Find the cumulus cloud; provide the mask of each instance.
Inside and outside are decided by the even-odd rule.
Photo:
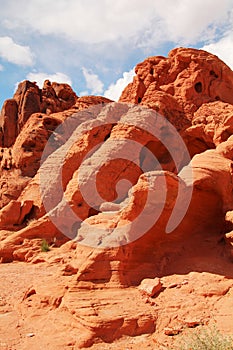
[[[203,46],[202,49],[207,51],[216,55],[228,65],[229,65],[230,68],[233,69],[233,35],[230,33],[224,37],[220,40],[216,42]]]
[[[4,58],[11,62],[30,66],[33,60],[31,49],[34,53],[38,72],[66,72],[73,77],[74,84],[81,90],[80,94],[105,94],[113,99],[118,99],[120,93],[124,86],[122,81],[115,81],[124,70],[124,63],[132,66],[141,61],[148,55],[167,54],[168,50],[175,46],[202,46],[206,49],[216,54],[230,65],[232,54],[232,36],[225,34],[232,32],[233,24],[233,0],[197,0],[193,1],[187,0],[133,0],[129,1],[121,0],[114,1],[110,0],[59,0],[55,1],[37,0],[9,0],[4,2],[0,0],[1,4],[0,39],[0,57]],[[7,77],[7,69],[1,74],[10,85],[16,80],[25,79],[25,69],[12,71],[15,77],[12,83],[13,74]],[[2,44],[6,45],[6,40],[14,49],[2,49]],[[80,73],[81,66],[88,67],[93,67],[93,71],[84,68]],[[39,80],[38,76],[33,75],[30,80]],[[13,51],[21,47],[20,55]],[[112,74],[112,80],[106,74]],[[22,46],[18,44],[22,43],[29,46]],[[49,78],[48,74],[41,79]],[[104,93],[104,83],[107,89]],[[119,79],[128,79],[123,76]],[[105,67],[105,71],[100,66]],[[58,80],[56,76],[53,80]],[[10,37],[14,38],[14,42]]]
[[[155,45],[159,42],[167,40],[177,42],[184,42],[193,43],[200,39],[207,38],[211,38],[218,28],[219,24],[226,25],[228,18],[228,13],[232,8],[233,0],[217,0],[213,2],[212,0],[196,0],[191,2],[188,0],[163,0],[163,3],[159,0],[131,0],[129,3],[124,0],[112,1],[108,0],[90,1],[62,0],[56,1],[56,7],[53,1],[50,2],[38,0],[31,1],[23,0],[19,1],[13,0],[8,0],[1,9],[2,22],[5,27],[25,28],[29,28],[37,31],[44,35],[50,34],[59,36],[61,35],[71,40],[75,40],[91,44],[119,40],[126,41],[133,38],[130,42],[131,45]]]
[[[80,91],[78,95],[80,96],[78,97],[87,96],[88,95],[88,91],[86,90],[82,91]]]
[[[123,0],[119,0],[115,2],[107,0],[100,0],[95,2],[90,0],[84,1],[68,0],[50,1],[52,2],[37,0],[30,1],[24,0],[19,1],[13,0],[8,0],[1,10],[2,24],[8,28],[31,28],[39,32],[44,35],[50,34],[63,35],[70,39],[84,42],[92,44],[110,40],[114,40],[120,37],[128,37],[133,35],[139,26],[141,29],[146,24],[151,12],[153,13],[154,5],[153,7],[154,0],[146,0],[146,4],[138,0],[132,0],[129,4]]]
[[[123,73],[123,77],[119,78],[116,82],[110,85],[106,91],[105,90],[104,96],[112,100],[117,101],[118,101],[119,97],[120,97],[123,90],[131,81],[132,83],[133,78],[135,75],[134,67],[132,70]]]
[[[62,83],[66,83],[70,85],[72,85],[72,81],[70,78],[70,77],[63,73],[59,72],[53,74],[49,74],[42,72],[32,72],[28,74],[26,78],[31,81],[33,81],[37,82],[37,84],[41,89],[43,86],[43,84],[46,79],[50,80],[52,82]]]
[[[84,67],[82,69],[83,75],[85,79],[86,83],[86,87],[91,91],[91,94],[101,94],[103,91],[104,86],[103,82],[99,79],[98,75],[89,70]]]
[[[162,5],[156,9],[160,19],[160,29],[162,30],[163,40],[168,40],[177,43],[181,42],[185,44],[195,43],[200,40],[202,41],[211,39],[219,29],[219,25],[226,26],[227,22],[230,18],[233,1],[231,0],[216,1],[208,0],[203,1],[199,0],[192,1],[186,0],[179,0],[175,1],[171,0],[165,0]],[[154,34],[156,34],[156,27],[153,27]]]
[[[14,42],[12,38],[8,36],[3,36],[5,37],[0,37],[0,57],[9,62],[17,65],[24,66],[32,66],[33,64],[33,55],[29,47],[20,45]]]

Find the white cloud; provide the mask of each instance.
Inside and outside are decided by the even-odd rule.
[[[162,5],[157,8],[157,12],[160,18],[160,27],[162,35],[162,41],[166,40],[173,41],[173,42],[186,44],[195,43],[199,40],[201,41],[210,39],[214,36],[220,25],[225,26],[230,16],[230,12],[232,8],[233,2],[232,0],[204,0],[197,0],[193,1],[187,0],[179,0],[175,1],[171,0],[165,0]],[[155,35],[156,33],[156,27],[159,25],[154,22],[154,26],[153,29]],[[151,38],[156,38],[153,34]]]
[[[52,82],[62,83],[66,83],[70,85],[71,87],[72,83],[70,77],[63,73],[59,72],[53,74],[49,74],[42,72],[32,72],[27,74],[26,79],[33,82],[35,81],[40,88],[42,88],[45,80],[49,80]],[[16,82],[14,88],[14,92],[16,91],[20,82]]]
[[[91,93],[95,95],[96,94],[101,94],[103,91],[104,84],[103,83],[99,78],[97,74],[95,74],[90,70],[89,70],[84,67],[83,66],[82,70],[86,83],[87,89],[90,89]]]
[[[0,57],[6,60],[11,63],[22,66],[32,66],[33,64],[33,55],[29,47],[27,46],[23,46],[15,43],[10,37],[6,36],[2,37],[0,37]]]
[[[120,97],[123,90],[131,81],[132,83],[133,78],[135,75],[135,73],[134,68],[128,72],[124,72],[123,75],[123,77],[118,79],[116,82],[116,83],[111,84],[106,91],[105,90],[104,96],[115,101],[118,101],[119,97]]]
[[[48,1],[44,0],[35,0],[31,1],[23,0],[19,2],[15,0],[8,0],[1,10],[2,23],[9,29],[15,28],[26,27],[32,28],[44,35],[50,34],[63,35],[70,39],[84,42],[92,44],[110,40],[115,40],[120,37],[128,37],[133,35],[136,31],[146,25],[148,18],[153,11],[153,7],[154,0],[146,0],[144,3],[138,0],[132,0],[129,4],[124,0],[119,0],[114,2],[110,0],[87,1],[67,0]]]
[[[223,34],[231,31],[233,27],[233,18],[230,14],[233,8],[233,0],[175,0],[133,0],[129,1],[121,0],[114,1],[110,0],[56,0],[51,1],[43,0],[10,0],[6,1],[0,0],[1,5],[0,38],[0,57],[4,58],[11,62],[31,65],[33,60],[31,49],[35,55],[35,63],[39,65],[35,67],[37,72],[65,72],[74,80],[74,85],[79,87],[81,94],[104,94],[113,99],[117,99],[124,87],[125,76],[116,81],[121,72],[125,70],[123,62],[132,66],[144,59],[146,55],[166,54],[172,46],[201,46],[216,54],[232,66],[232,36]],[[7,76],[7,68],[1,75],[12,84],[12,79],[19,80],[25,78],[25,70],[20,70],[14,67],[15,71],[10,72],[12,77]],[[57,76],[51,78],[50,74],[32,73],[27,78],[37,81],[41,84],[46,78],[57,81]],[[14,49],[2,47],[2,39],[6,42]],[[79,68],[83,66],[87,68],[82,71],[86,81],[86,85]],[[61,80],[70,83],[70,77]],[[20,51],[20,55],[15,53],[13,49]],[[86,69],[93,66],[93,71]],[[108,78],[112,73],[112,80]],[[110,81],[114,82],[108,87]],[[105,67],[105,71],[99,67]],[[14,42],[10,37],[14,38]]]
[[[86,91],[80,91],[78,95],[80,96],[78,97],[87,96],[88,95],[88,91],[84,90]]]
[[[4,66],[0,64],[0,71],[4,71]]]
[[[66,83],[70,85],[72,85],[72,81],[70,78],[70,77],[63,73],[59,72],[53,74],[49,74],[42,72],[32,72],[28,74],[26,78],[31,81],[35,81],[40,88],[44,87],[43,86],[44,81],[48,79],[49,80],[52,82],[62,83]]]
[[[19,1],[13,0],[8,0],[1,9],[2,24],[11,29],[14,28],[28,28],[38,32],[44,35],[50,34],[65,37],[71,40],[75,40],[90,44],[111,41],[117,42],[118,40],[126,42],[130,41],[130,45],[138,45],[140,46],[153,45],[154,48],[159,42],[172,41],[179,43],[194,43],[204,38],[211,38],[220,25],[226,25],[228,18],[228,13],[232,8],[233,4],[233,0],[197,0],[193,1],[187,0],[143,0],[132,0],[127,2],[123,0],[114,1],[110,0],[87,1],[67,0],[48,1],[44,0],[37,0],[31,1],[23,0]]]
[[[220,40],[214,43],[209,44],[204,46],[203,47],[202,49],[207,51],[216,55],[228,65],[229,65],[230,68],[233,69],[233,35],[230,33]]]

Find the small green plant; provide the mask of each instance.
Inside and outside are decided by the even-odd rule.
[[[212,328],[205,329],[201,329],[195,330],[191,335],[191,331],[190,333],[183,337],[181,345],[178,350],[233,350],[233,340],[231,337],[222,335],[216,328],[217,327],[210,327]]]
[[[50,248],[48,243],[44,238],[41,243],[41,250],[42,252],[46,252],[50,251]]]

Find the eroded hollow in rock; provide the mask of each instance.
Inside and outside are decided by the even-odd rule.
[[[217,79],[218,77],[218,76],[212,69],[210,72],[210,75]]]
[[[159,140],[157,141],[149,141],[146,145],[142,147],[140,154],[140,166],[143,171],[144,172],[162,169],[164,165],[168,164],[172,161],[171,156],[169,152],[165,146]]]
[[[201,82],[197,82],[194,87],[196,92],[199,93],[201,93],[203,89],[202,87],[202,83]]]

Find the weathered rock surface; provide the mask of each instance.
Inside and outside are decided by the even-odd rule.
[[[193,325],[198,328],[211,326],[216,322],[221,332],[232,334],[232,293],[233,289],[232,278],[232,265],[228,262],[223,262],[218,251],[203,251],[204,245],[200,244],[200,252],[189,249],[173,264],[173,268],[177,273],[168,274],[160,278],[164,288],[156,297],[152,298],[142,295],[137,288],[113,288],[100,283],[81,282],[77,283],[75,275],[61,275],[58,270],[63,267],[65,263],[74,263],[74,257],[70,258],[75,248],[63,249],[63,253],[52,250],[50,253],[43,253],[43,261],[36,264],[26,264],[21,262],[1,265],[0,338],[5,347],[9,346],[25,350],[29,348],[36,350],[42,346],[49,350],[58,349],[81,348],[121,350],[130,346],[132,350],[147,349],[161,349],[165,346],[172,349],[179,345],[180,339],[175,336],[168,336],[164,334],[168,329],[173,332],[177,330],[184,335]],[[212,272],[203,272],[210,263],[213,268]],[[209,254],[206,259],[202,258],[204,252]],[[170,263],[167,272],[172,271]],[[27,335],[34,334],[33,338]]]
[[[232,92],[233,82],[233,74],[230,68],[213,55],[201,50],[179,48],[171,51],[167,58],[159,56],[147,58],[145,61],[137,65],[135,70],[136,74],[132,83],[127,86],[120,97],[120,102],[127,102],[144,104],[156,110],[167,118],[179,129],[187,127],[188,120],[192,120],[193,114],[203,103],[207,103],[215,101],[220,101],[232,104],[233,102]]]
[[[81,110],[88,108],[92,105],[111,102],[109,100],[103,97],[93,96],[85,96],[87,97],[76,98],[76,102],[73,107],[67,110],[49,115],[44,113],[37,113],[31,114],[30,118],[26,121],[21,130],[12,147],[5,147],[0,149],[0,173],[1,171],[0,183],[2,182],[0,189],[0,208],[9,203],[10,199],[17,199],[21,195],[34,199],[35,189],[36,185],[29,184],[29,190],[26,189],[22,192],[26,186],[35,175],[40,166],[41,158],[45,146],[54,129],[71,115],[76,113]],[[69,88],[65,85],[65,91],[70,91],[71,88]],[[13,130],[7,128],[6,135],[8,135],[9,130]],[[39,190],[38,188],[36,197],[38,198],[39,194]],[[10,181],[5,181],[6,176]],[[63,91],[61,88],[57,91]],[[12,139],[15,139],[16,134]],[[51,153],[54,149],[54,148],[51,149]],[[30,193],[33,187],[33,192]],[[33,183],[37,181],[32,180]],[[54,147],[57,146],[56,142]],[[57,90],[59,86],[57,85]]]
[[[15,263],[1,265],[4,276],[0,289],[0,329],[0,337],[4,335],[7,348],[23,349],[43,347],[47,349],[58,349],[92,347],[96,349],[125,349],[130,343],[131,349],[158,348],[162,344],[172,348],[174,336],[188,328],[205,325],[214,320],[222,332],[232,333],[231,297],[233,285],[232,265],[233,255],[233,71],[215,56],[200,50],[179,48],[171,51],[168,57],[150,57],[136,67],[136,76],[123,92],[119,103],[114,103],[104,97],[96,96],[77,97],[69,85],[46,82],[41,90],[35,83],[27,81],[20,84],[13,98],[3,104],[0,120],[0,258],[2,263]],[[18,317],[20,321],[18,327],[14,326]],[[24,275],[25,283],[19,278]],[[7,273],[7,266],[13,275]]]
[[[14,142],[15,141],[18,130],[17,131],[18,113],[18,105],[15,99],[9,99],[4,102],[4,103],[2,108],[0,121],[0,125],[2,132],[0,143],[1,146],[10,147]]]
[[[2,146],[9,147],[13,145],[17,136],[28,119],[33,113],[40,112],[49,114],[71,108],[75,103],[77,99],[77,96],[67,84],[50,83],[47,79],[42,90],[34,83],[27,81],[20,83],[17,90],[14,95],[13,99],[7,100],[3,106],[0,119],[0,123],[3,131]]]
[[[162,290],[162,286],[161,282],[159,278],[154,278],[156,279],[146,279],[142,280],[138,288],[142,293],[151,297],[153,297]]]

